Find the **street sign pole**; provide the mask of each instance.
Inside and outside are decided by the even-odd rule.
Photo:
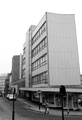
[[[13,95],[13,105],[12,116],[12,120],[14,120],[14,113],[15,115],[14,106],[14,92]]]
[[[40,109],[40,96],[41,92],[42,91],[38,90],[39,98],[39,111]]]
[[[13,103],[12,114],[12,120],[14,120],[15,116],[14,118],[15,115],[15,111],[14,108],[15,104],[14,106],[14,100],[15,88],[13,86],[12,90],[13,94]]]
[[[63,94],[62,96],[62,120],[64,120],[64,113],[63,102]]]
[[[64,107],[63,109],[64,105],[63,103],[64,101],[64,96],[66,95],[66,91],[65,86],[61,85],[60,88],[60,93],[62,101],[62,120],[64,120]]]

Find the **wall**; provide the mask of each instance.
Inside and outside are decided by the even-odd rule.
[[[79,62],[78,53],[77,42],[76,33],[75,22],[74,15],[55,14],[51,13],[47,13],[48,35],[48,47],[49,55],[48,53],[49,59],[49,71],[50,85],[80,85],[80,73]]]

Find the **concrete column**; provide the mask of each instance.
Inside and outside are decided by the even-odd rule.
[[[67,114],[69,114],[69,97],[68,96],[69,94],[67,92]]]
[[[40,103],[42,103],[42,92],[40,95]]]
[[[54,106],[58,106],[56,105],[56,101],[55,92],[54,94]]]
[[[73,103],[74,105],[73,97],[73,93],[72,96],[72,108],[74,107]]]

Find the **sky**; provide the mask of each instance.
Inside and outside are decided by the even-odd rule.
[[[77,36],[78,50],[79,57],[80,71],[81,75],[82,73],[82,52],[81,54],[82,48],[82,4],[81,2],[82,0],[0,0],[0,74],[5,73],[10,73],[12,69],[12,58],[14,55],[18,55],[21,53],[23,53],[23,45],[26,39],[26,33],[30,26],[31,25],[37,25],[45,13],[46,12],[58,13],[65,14],[75,14],[75,19]]]

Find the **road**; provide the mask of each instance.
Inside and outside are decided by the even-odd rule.
[[[25,108],[25,104],[19,101],[16,101],[15,104],[15,120],[62,120],[61,116],[58,116],[46,115],[43,113],[36,112]],[[12,101],[6,100],[7,99],[0,98],[0,120],[12,120]],[[79,120],[77,119],[82,120],[82,116],[72,116],[66,117],[66,115],[64,120]]]

